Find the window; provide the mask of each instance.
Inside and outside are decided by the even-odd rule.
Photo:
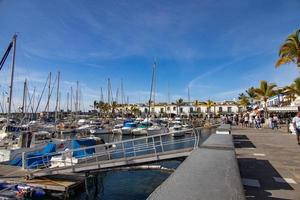
[[[238,107],[238,112],[242,112],[243,107],[242,109],[242,107]]]
[[[180,113],[183,113],[183,108],[180,108]]]
[[[223,112],[223,108],[221,107],[219,107],[219,112]]]
[[[173,107],[173,111],[176,111],[176,107]]]
[[[160,111],[162,113],[164,113],[164,108],[161,108]]]
[[[191,106],[190,108],[190,113],[194,112],[193,111],[193,108]]]
[[[148,109],[146,107],[144,110],[145,113],[148,113]]]
[[[170,107],[167,107],[167,110],[170,111]]]
[[[232,107],[228,107],[227,110],[228,113],[231,113],[232,111]]]
[[[201,112],[201,108],[199,106],[197,109],[197,112]]]

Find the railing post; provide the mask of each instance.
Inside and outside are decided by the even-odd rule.
[[[163,153],[164,151],[162,140],[162,136],[160,134],[160,143],[162,151]]]
[[[25,169],[26,167],[26,160],[25,153],[27,152],[22,152],[22,169]]]
[[[133,149],[134,157],[136,157],[136,154],[134,145],[134,141],[132,139],[132,145]]]
[[[106,151],[108,154],[108,160],[111,160],[109,147]]]
[[[124,142],[122,142],[122,149],[124,158],[126,158],[126,154],[124,144]]]
[[[71,160],[72,172],[74,172],[75,171],[73,163],[73,156],[71,154]]]
[[[157,153],[155,143],[154,136],[152,136],[153,147],[155,152],[155,156]]]

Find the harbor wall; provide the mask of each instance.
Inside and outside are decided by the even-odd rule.
[[[188,158],[177,168],[175,172],[156,189],[148,198],[148,200],[203,200],[209,199],[212,200],[226,199],[237,200],[244,200],[245,198],[239,170],[231,135],[222,135],[212,134],[198,149],[194,150]]]

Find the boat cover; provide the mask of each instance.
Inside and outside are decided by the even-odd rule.
[[[77,149],[87,147],[91,147],[96,145],[96,141],[93,139],[88,139],[82,140],[82,139],[80,140],[72,140],[72,141],[71,145],[72,149]],[[75,151],[73,153],[73,157],[77,158],[81,158],[84,157],[89,156],[95,153],[95,148],[89,148],[87,149]]]
[[[44,165],[42,166],[48,165],[53,155],[52,154],[47,156],[46,156],[47,154],[56,152],[56,144],[50,143],[48,143],[43,149],[41,152],[34,152],[26,154],[26,168],[39,168],[37,167]],[[22,157],[18,157],[15,159],[10,161],[10,164],[16,166],[22,166]],[[42,156],[45,155],[44,157]]]

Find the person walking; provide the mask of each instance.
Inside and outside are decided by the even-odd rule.
[[[268,124],[270,129],[274,129],[273,118],[273,117],[271,114],[268,119]]]
[[[296,134],[298,145],[300,145],[300,111],[298,111],[296,116],[294,117],[292,121]]]
[[[278,126],[279,122],[279,117],[278,119],[277,115],[274,115],[272,120],[273,124],[273,131],[276,127],[277,131],[279,128]]]
[[[255,127],[256,129],[260,129],[261,127],[261,119],[259,115],[256,115],[255,120]]]
[[[244,118],[244,121],[245,127],[248,127],[248,123],[249,119],[248,115],[246,114]]]

